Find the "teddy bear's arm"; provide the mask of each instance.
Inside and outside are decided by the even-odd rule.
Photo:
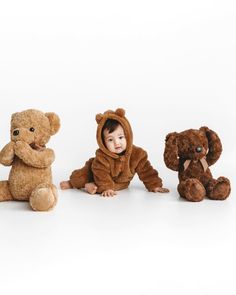
[[[215,132],[207,127],[201,127],[200,130],[205,132],[206,136],[208,140],[208,148],[209,150],[207,155],[206,156],[206,160],[209,166],[214,164],[219,158],[222,152],[222,145],[219,137],[216,132]]]
[[[17,141],[15,147],[15,154],[26,164],[33,167],[40,168],[45,168],[50,166],[53,162],[55,158],[54,151],[50,149],[46,149],[42,151],[38,151],[31,148],[27,143],[21,141]]]
[[[14,150],[15,143],[13,142],[8,143],[1,151],[0,154],[0,163],[5,166],[11,166],[14,158],[15,153]]]
[[[179,169],[179,160],[178,156],[177,137],[177,133],[175,132],[173,133],[171,133],[166,136],[166,141],[164,155],[164,161],[167,167],[175,171],[178,171]]]

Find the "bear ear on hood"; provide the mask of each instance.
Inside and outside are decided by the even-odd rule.
[[[121,108],[118,108],[115,112],[118,116],[123,117],[125,116],[125,110]]]
[[[48,119],[50,123],[51,131],[51,135],[53,135],[57,133],[60,127],[60,120],[58,115],[52,112],[48,112],[50,113],[45,113],[45,115]]]
[[[103,114],[99,113],[100,114],[97,114],[95,119],[96,119],[97,124],[99,124],[103,118]]]

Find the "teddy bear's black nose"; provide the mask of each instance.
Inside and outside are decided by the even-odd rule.
[[[201,153],[202,151],[202,147],[198,146],[200,147],[198,147],[195,149],[197,153]]]
[[[13,133],[14,136],[18,136],[19,134],[19,130],[14,130]]]

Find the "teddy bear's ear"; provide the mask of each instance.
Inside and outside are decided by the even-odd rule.
[[[58,115],[52,112],[48,112],[50,113],[45,113],[45,116],[49,119],[51,130],[51,135],[53,135],[57,133],[60,127],[60,120]]]
[[[164,161],[167,167],[175,171],[178,171],[179,167],[178,148],[177,140],[178,138],[178,133],[176,132],[172,132],[174,133],[169,133],[166,137],[165,149],[164,154]]]
[[[103,118],[103,115],[101,113],[96,115],[96,120],[97,124],[99,124]]]
[[[206,126],[202,126],[204,127],[202,127],[198,129],[206,134],[209,130],[210,132],[210,129]]]
[[[13,113],[11,116],[11,120],[12,120],[16,117],[18,113]]]
[[[123,117],[125,116],[125,110],[121,108],[118,108],[115,112],[118,116]]]
[[[204,132],[208,141],[208,148],[207,161],[209,165],[213,165],[218,159],[220,156],[222,152],[222,146],[221,141],[219,137],[216,132],[212,130],[205,126],[203,128],[202,126],[199,130]]]
[[[173,132],[168,134],[167,133],[166,139],[166,143],[170,138],[172,142],[173,140],[176,144],[176,140],[178,136],[178,133],[177,132]]]

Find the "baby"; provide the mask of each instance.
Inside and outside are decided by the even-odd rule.
[[[103,114],[99,114],[95,117],[98,124],[97,137],[99,148],[96,153],[96,156],[87,161],[84,167],[73,172],[68,181],[64,181],[60,183],[61,189],[76,188],[84,188],[90,194],[100,193],[103,197],[112,197],[117,194],[117,190],[126,189],[136,172],[149,192],[159,192],[164,193],[170,191],[167,189],[162,187],[162,181],[157,172],[151,165],[147,158],[147,153],[142,149],[133,145],[133,139],[132,130],[128,121],[125,116],[125,111],[122,109],[118,109],[114,112],[112,111],[108,111]]]

